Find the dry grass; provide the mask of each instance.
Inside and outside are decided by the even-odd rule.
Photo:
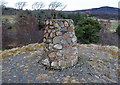
[[[37,43],[33,44],[30,44],[26,46],[20,47],[22,48],[19,47],[8,50],[6,50],[1,53],[0,54],[1,58],[7,57],[10,56],[14,56],[19,54],[23,54],[29,51],[35,51],[41,48],[42,46],[43,48],[44,43],[39,44]]]
[[[1,17],[3,21],[7,19],[8,19],[9,22],[13,24],[14,23],[16,23],[15,18],[17,17],[14,15],[4,15]]]
[[[113,46],[106,45],[106,46],[92,44],[80,44],[82,45],[78,44],[79,47],[84,48],[89,48],[97,50],[104,52],[109,53],[116,57],[119,57],[120,55],[118,54],[120,50],[120,49],[117,48],[119,47]]]
[[[38,50],[44,46],[44,43],[38,44],[39,43],[31,44],[30,44],[26,46],[20,47],[22,48],[19,47],[8,50],[6,50],[0,53],[1,58],[7,57],[10,56],[14,56],[19,54],[23,54],[29,51],[34,51],[34,52],[30,54],[32,55],[27,57],[34,57],[39,54],[42,54],[42,52]],[[89,48],[104,52],[109,53],[116,57],[120,56],[118,54],[119,49],[117,48],[119,47],[113,46],[107,46],[109,45],[105,46],[92,44],[78,44],[76,45],[80,48]]]

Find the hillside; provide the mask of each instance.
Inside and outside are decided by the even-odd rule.
[[[75,13],[78,12],[83,13],[87,13],[87,14],[101,18],[110,19],[108,18],[113,19],[117,19],[118,18],[118,14],[119,8],[110,7],[106,6],[98,8],[96,8],[83,10],[67,11],[65,12],[71,12]]]
[[[118,19],[118,14],[119,8],[105,6],[104,7],[96,8],[89,9],[83,10],[67,11],[65,11],[63,12],[70,13],[79,13],[77,12],[89,14],[90,16],[94,16],[99,18],[108,19]],[[16,15],[19,10],[17,10],[13,8],[6,7],[2,9],[2,14],[5,15]],[[45,10],[47,9],[43,10],[41,11],[47,11]]]

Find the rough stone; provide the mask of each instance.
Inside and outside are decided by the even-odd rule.
[[[73,51],[72,54],[74,55],[78,54],[78,52],[77,47],[73,47]]]
[[[67,40],[63,38],[62,38],[60,42],[60,43],[64,45],[68,45]]]
[[[52,32],[50,31],[52,30],[48,30],[48,33]]]
[[[45,38],[46,36],[47,35],[42,36]]]
[[[64,38],[67,38],[67,34],[64,34]]]
[[[52,29],[55,27],[53,26],[48,27]]]
[[[46,26],[45,30],[47,31],[48,30],[48,26]]]
[[[58,27],[58,30],[61,30],[61,27]]]
[[[60,62],[58,63],[60,67],[65,67],[66,65],[65,61],[61,60],[62,61],[58,61]]]
[[[46,25],[50,24],[49,23],[48,19],[46,22]]]
[[[62,35],[63,34],[59,31],[56,32],[57,37],[58,35]]]
[[[71,52],[71,48],[67,48],[66,50],[65,48],[65,53],[68,54],[72,53]]]
[[[71,26],[71,29],[74,30],[76,28],[73,26]]]
[[[51,66],[56,67],[57,67],[57,62],[53,62],[52,61]]]
[[[49,44],[49,49],[52,49],[53,45],[54,44]]]
[[[53,33],[50,33],[50,38],[53,38]]]
[[[53,25],[53,23],[50,19],[50,25]]]
[[[46,33],[46,40],[48,37],[48,33]]]
[[[60,44],[61,40],[62,40],[62,36],[56,36],[58,37],[54,37],[53,40],[53,44]]]
[[[59,28],[59,27],[58,23],[55,23],[55,27],[58,28]]]
[[[46,31],[45,29],[44,34],[48,32]]]
[[[68,45],[64,45],[64,48],[68,48],[70,46]]]
[[[47,58],[45,59],[41,62],[45,65],[49,65],[49,59]]]
[[[67,27],[64,28],[59,30],[63,33],[63,34],[67,32],[68,32]]]
[[[45,44],[46,48],[48,48],[48,44]]]
[[[55,50],[56,49],[60,49],[58,50],[62,49],[62,45],[58,44],[54,45]]]
[[[62,21],[58,21],[58,23],[60,27],[64,27],[64,23]]]
[[[51,60],[49,61],[54,61],[56,59],[52,57],[48,58]]]
[[[68,31],[72,31],[73,29],[70,27],[68,27]]]
[[[46,42],[46,39],[44,37],[43,41]]]
[[[75,35],[72,39],[72,41],[74,44],[77,40],[77,37]]]
[[[70,56],[66,55],[64,57],[65,60],[69,59],[69,57]]]
[[[55,52],[53,52],[48,55],[50,58],[54,58],[55,56]]]
[[[46,52],[49,51],[46,46],[44,49]]]
[[[65,21],[64,24],[67,28],[69,26],[68,22]]]
[[[71,43],[71,38],[67,38],[67,41],[70,45]]]
[[[60,60],[64,58],[60,57],[56,57],[55,60],[59,61]]]
[[[59,52],[57,52],[56,55],[60,57],[63,55]]]
[[[52,30],[53,33],[57,32],[55,31],[57,30]]]
[[[47,39],[47,42],[50,43],[53,41],[51,39]]]
[[[74,37],[73,36],[73,34],[70,34],[70,38]]]
[[[72,21],[69,21],[70,27],[74,26]]]

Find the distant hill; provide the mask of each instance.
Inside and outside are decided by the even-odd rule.
[[[19,10],[13,9],[15,8],[8,7],[4,7],[6,6],[2,7],[2,15],[16,15]]]
[[[69,13],[79,13],[77,12],[81,13],[85,13],[89,15],[91,17],[96,17],[106,19],[118,19],[118,12],[120,9],[118,8],[106,6],[98,8],[95,8],[83,10],[67,11],[63,11]],[[3,15],[16,15],[16,13],[20,10],[13,9],[15,8],[4,7],[2,10]],[[47,10],[42,10],[45,11]]]
[[[103,6],[105,7],[95,8],[83,10],[67,11],[64,12],[69,12],[76,13],[77,12],[89,14],[91,16],[95,16],[100,18],[111,19],[117,19],[118,17],[118,10],[120,10],[119,8],[111,7],[107,6]]]

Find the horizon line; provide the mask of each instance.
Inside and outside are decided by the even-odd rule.
[[[120,9],[119,7],[106,6],[102,6],[98,7],[90,8],[82,9],[79,10],[87,10],[96,8],[109,7],[116,8]],[[8,8],[12,8],[16,9],[18,8],[7,6],[4,7]],[[77,10],[62,10],[65,11],[80,11],[76,9]],[[34,9],[29,9],[25,8],[27,9],[21,9],[24,10],[32,10]],[[47,9],[40,9],[41,10],[49,10]],[[58,11],[60,10],[55,10]],[[38,10],[39,10],[39,9],[38,9]]]

